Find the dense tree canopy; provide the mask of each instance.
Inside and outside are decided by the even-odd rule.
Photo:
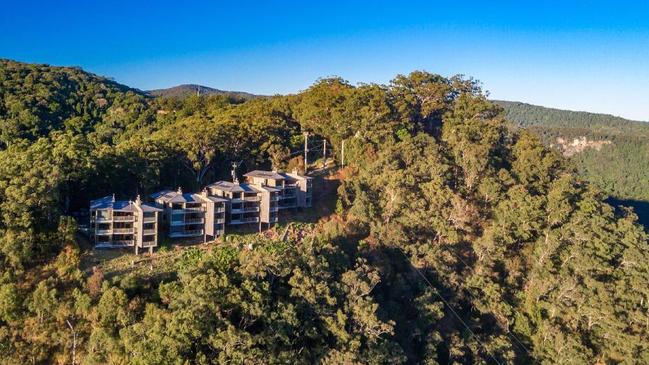
[[[580,152],[572,154],[571,159],[582,177],[599,187],[612,197],[633,205],[642,216],[647,216],[645,226],[649,227],[649,156],[649,125],[645,122],[632,121],[608,115],[567,111],[540,107],[521,103],[496,102],[504,107],[506,117],[514,125],[531,130],[540,136],[546,145],[558,147],[557,139],[561,138],[569,144],[576,140],[584,139],[593,142],[604,142],[599,148],[587,148]]]
[[[352,85],[338,78],[320,80],[300,94],[244,101],[219,95],[156,99],[80,70],[1,61],[0,70],[0,294],[0,364],[78,363],[145,364],[271,363],[382,364],[484,363],[649,363],[648,326],[649,274],[647,236],[630,209],[615,209],[605,202],[605,195],[573,172],[572,164],[531,133],[510,128],[499,107],[488,101],[476,81],[459,77],[448,78],[424,72],[400,75],[387,85]],[[174,257],[161,272],[103,272],[102,262],[92,268],[81,265],[83,251],[72,215],[95,197],[113,193],[134,196],[165,187],[199,188],[215,179],[229,175],[230,163],[241,160],[247,168],[281,166],[299,147],[304,130],[333,144],[335,157],[344,139],[347,166],[336,174],[341,177],[336,214],[308,228],[308,233],[280,238],[249,235],[243,241],[229,240],[204,247],[157,253],[150,260]]]

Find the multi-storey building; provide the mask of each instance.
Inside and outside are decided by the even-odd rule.
[[[271,188],[277,190],[277,205],[279,209],[300,208],[312,207],[312,178],[307,176],[299,175],[296,170],[291,173],[270,171],[254,170],[244,175],[248,183],[261,188]]]
[[[171,238],[201,238],[205,243],[208,238],[214,239],[224,234],[225,226],[225,206],[226,200],[221,198],[208,196],[207,191],[200,194],[188,193],[183,193],[180,189],[177,191],[165,190],[151,195],[157,206],[164,211],[162,222],[167,234]]]
[[[97,247],[134,247],[136,254],[142,248],[148,248],[151,253],[158,243],[158,219],[161,209],[142,202],[138,196],[135,201],[115,200],[115,196],[114,195],[91,201],[90,206],[90,232],[91,238]]]
[[[226,200],[226,223],[229,225],[260,224],[261,220],[260,209],[263,191],[249,184],[235,182],[219,181],[206,187],[207,192],[210,197],[220,198]]]
[[[112,247],[135,246],[136,252],[140,248],[152,248],[158,245],[159,227],[171,238],[201,239],[204,243],[224,235],[226,225],[257,225],[261,231],[263,223],[270,225],[278,221],[278,212],[282,209],[312,207],[312,178],[294,173],[255,170],[244,175],[246,179],[245,183],[221,181],[211,184],[199,194],[185,193],[181,191],[163,190],[150,196],[155,202],[155,206],[142,203],[138,197],[135,201],[115,201],[114,195],[92,201],[90,209],[92,238],[98,246]]]

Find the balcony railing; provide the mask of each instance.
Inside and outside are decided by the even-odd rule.
[[[258,201],[261,199],[257,196],[247,196],[242,199],[245,201]]]
[[[113,233],[117,234],[132,233],[133,233],[133,227],[129,227],[131,228],[115,228],[113,229]]]
[[[113,243],[111,244],[118,245],[124,245],[129,246],[134,244],[134,240],[115,240],[111,242]]]
[[[172,220],[171,222],[171,226],[179,226],[191,224],[199,224],[204,222],[204,219],[202,218],[197,218],[197,219],[177,220]]]
[[[145,229],[142,231],[143,235],[153,235],[157,233],[157,230],[155,229]]]
[[[107,235],[112,233],[112,230],[108,229],[98,229],[100,230],[96,230],[96,234],[99,235]]]
[[[143,220],[144,223],[149,223],[156,222],[156,217],[144,217]]]
[[[188,211],[203,211],[203,207],[201,206],[197,206],[199,207],[185,207],[184,209]]]
[[[229,223],[233,225],[239,224],[243,224],[250,223],[259,222],[259,218],[257,217],[251,217],[247,218],[243,218],[229,221],[231,222]]]
[[[216,224],[223,223],[225,222],[225,219],[223,218],[218,218],[214,220]]]
[[[95,222],[99,222],[97,223],[104,222],[108,222],[112,221],[112,217],[102,217],[100,216],[95,218]]]
[[[201,208],[187,208],[183,209],[172,209],[172,214],[187,214],[191,213],[194,214],[198,213],[203,212],[203,209]]]
[[[258,212],[260,208],[258,207],[260,206],[249,206],[247,207],[243,207],[236,209],[232,209],[232,212]]]
[[[113,217],[113,221],[132,221],[134,220],[134,216],[133,215],[129,215],[123,216],[116,215],[114,216]]]
[[[168,235],[171,237],[187,237],[198,236],[203,235],[203,230],[188,230],[186,231],[180,231],[172,232]]]
[[[223,213],[225,212],[225,208],[218,208],[214,210],[216,211],[214,212],[219,213]]]

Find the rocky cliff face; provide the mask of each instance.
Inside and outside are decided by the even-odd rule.
[[[588,138],[584,136],[580,136],[582,137],[575,138],[571,141],[565,139],[561,137],[556,138],[556,143],[551,146],[556,147],[561,151],[564,156],[569,157],[582,152],[587,149],[591,148],[600,151],[603,146],[612,144],[612,142],[608,140],[588,140]]]

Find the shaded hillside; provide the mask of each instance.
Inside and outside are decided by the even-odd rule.
[[[610,115],[570,111],[548,108],[518,102],[496,101],[494,102],[504,108],[505,117],[516,126],[534,131],[540,136],[546,145],[557,148],[570,158],[584,177],[597,185],[610,195],[621,200],[649,201],[649,123],[628,120]]]
[[[140,91],[74,67],[56,67],[43,64],[27,64],[9,60],[0,59],[0,149],[8,144],[22,140],[32,140],[46,136],[53,131],[61,130],[79,133],[88,133],[99,130],[104,122],[111,124],[111,128],[123,129],[133,121],[146,117],[148,97]]]
[[[588,128],[597,130],[603,133],[619,133],[624,134],[636,130],[649,131],[649,125],[641,121],[634,121],[611,115],[594,113],[579,111],[573,111],[550,108],[525,103],[517,102],[494,100],[494,103],[503,107],[505,111],[505,115],[507,119],[519,126],[542,125],[557,127],[582,128]]]
[[[649,364],[649,312],[649,249],[645,232],[624,209],[614,210],[590,184],[577,177],[561,155],[543,146],[534,134],[507,127],[500,108],[488,101],[475,80],[417,72],[397,76],[387,85],[363,84],[355,86],[337,78],[322,79],[298,94],[235,103],[225,97],[149,98],[129,90],[104,93],[105,103],[92,102],[103,83],[79,81],[60,68],[17,64],[3,68],[3,93],[0,117],[4,126],[29,134],[7,137],[7,148],[0,148],[0,364],[215,364],[219,363],[308,364],[546,364],[555,362],[617,364],[629,359]],[[247,168],[286,169],[292,151],[301,150],[303,130],[332,144],[333,159],[341,155],[337,148],[345,141],[346,168],[340,173],[335,214],[315,225],[292,226],[300,231],[283,237],[276,227],[266,234],[236,235],[195,248],[158,249],[143,262],[125,259],[128,271],[110,269],[124,266],[93,260],[92,269],[79,265],[85,246],[78,238],[72,205],[87,206],[89,199],[114,193],[124,200],[172,186],[195,192],[228,174],[232,161],[244,161]],[[29,133],[30,123],[51,128]]]
[[[153,96],[169,97],[174,98],[183,98],[192,95],[223,95],[237,99],[247,100],[257,98],[262,96],[244,92],[220,90],[200,85],[192,84],[183,84],[178,86],[162,89],[158,89],[147,91],[147,93]]]

